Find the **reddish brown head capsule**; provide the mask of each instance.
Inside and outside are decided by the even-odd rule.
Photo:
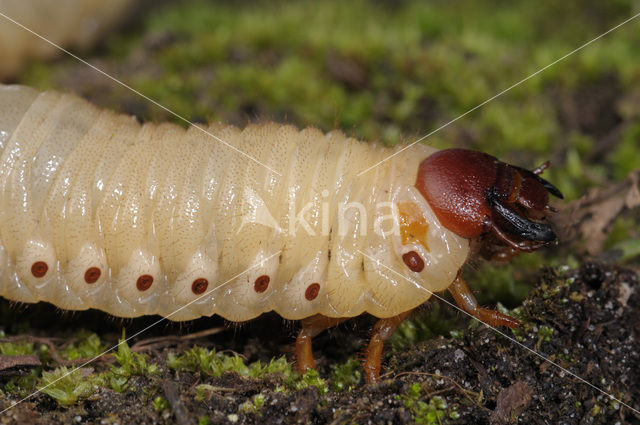
[[[424,160],[419,168],[416,186],[429,203],[442,225],[460,236],[471,239],[492,233],[496,240],[519,251],[530,251],[541,247],[555,240],[555,234],[549,225],[542,221],[550,210],[548,193],[562,198],[561,192],[551,184],[538,175],[544,168],[539,169],[534,172],[504,163],[485,153],[462,149],[449,149],[435,153]]]

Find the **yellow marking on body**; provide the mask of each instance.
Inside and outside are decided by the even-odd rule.
[[[398,203],[400,232],[403,246],[404,245],[417,242],[423,246],[427,251],[431,251],[427,245],[426,240],[429,225],[418,205],[412,202],[407,202],[405,203]]]

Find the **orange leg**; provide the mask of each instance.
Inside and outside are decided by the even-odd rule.
[[[365,373],[365,379],[367,383],[374,383],[378,381],[381,367],[381,358],[384,342],[390,338],[398,327],[406,318],[410,314],[412,310],[408,311],[396,316],[379,320],[374,327],[370,342],[367,348],[365,358],[362,365]]]
[[[482,322],[494,326],[503,326],[513,328],[520,326],[519,321],[509,316],[503,314],[497,311],[480,307],[468,286],[459,273],[454,282],[447,288],[452,295],[457,305],[465,311]]]
[[[333,327],[348,319],[346,318],[332,318],[317,314],[302,320],[302,327],[297,336],[296,343],[297,368],[300,373],[304,373],[309,369],[315,369],[316,367],[312,350],[312,338],[316,336],[326,329]]]

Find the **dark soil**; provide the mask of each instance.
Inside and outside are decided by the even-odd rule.
[[[416,423],[487,424],[512,423],[541,424],[640,424],[640,416],[618,401],[640,410],[640,295],[637,275],[633,270],[596,263],[585,263],[577,270],[544,270],[538,284],[520,309],[521,329],[501,335],[495,330],[473,324],[458,338],[433,338],[395,352],[387,346],[382,381],[375,385],[358,384],[351,390],[323,394],[317,387],[282,391],[282,378],[273,374],[263,380],[243,377],[230,371],[216,379],[195,373],[171,370],[166,364],[168,348],[146,350],[151,361],[161,366],[160,376],[133,378],[129,389],[121,394],[104,388],[92,398],[69,408],[61,407],[47,395],[40,394],[1,415],[1,423],[199,423],[232,423],[267,424],[298,423]],[[269,315],[243,326],[198,341],[199,345],[215,345],[219,350],[232,348],[246,357],[248,361],[265,360],[282,352],[291,352],[295,327]],[[347,324],[315,339],[315,350],[321,377],[329,377],[332,365],[358,352],[364,342],[370,320],[366,319],[354,325]],[[242,404],[261,393],[266,403],[254,411],[245,411]],[[169,401],[170,407],[159,412],[152,408],[151,400],[159,395]],[[198,402],[196,387],[200,384],[210,384],[216,389]],[[177,324],[152,328],[151,334],[176,334]],[[183,332],[215,324],[215,319],[181,326]],[[129,322],[129,330],[147,325],[143,320]],[[75,314],[89,323],[97,313]],[[2,401],[3,407],[17,399],[10,395]],[[29,315],[43,307],[35,307],[22,314]],[[56,325],[63,325],[69,318],[62,317]],[[609,398],[604,392],[614,395],[619,401]],[[552,360],[556,365],[543,360],[542,356]]]
[[[209,423],[286,424],[290,423],[557,424],[640,424],[640,295],[637,271],[603,263],[584,263],[578,268],[541,270],[536,287],[515,314],[524,326],[514,331],[488,329],[435,299],[426,306],[447,330],[451,321],[459,321],[460,338],[438,336],[394,351],[388,344],[385,350],[382,382],[372,386],[361,381],[352,389],[336,392],[330,382],[332,367],[361,354],[374,318],[356,318],[316,338],[313,345],[320,376],[329,380],[327,394],[315,387],[283,391],[283,378],[275,375],[259,380],[228,372],[217,378],[168,368],[167,356],[195,345],[237,352],[248,362],[265,361],[284,354],[293,362],[293,343],[298,325],[269,314],[242,325],[227,324],[225,332],[184,342],[175,337],[226,324],[217,317],[179,324],[162,322],[134,338],[129,345],[156,337],[160,343],[142,352],[162,370],[152,377],[134,377],[123,394],[102,387],[90,398],[65,409],[49,396],[41,393],[0,414],[0,423],[184,424]],[[368,130],[379,139],[394,129],[421,135],[484,101],[488,96],[478,94],[463,102],[456,99],[471,90],[465,79],[486,83],[492,96],[532,71],[502,66],[499,55],[458,60],[457,36],[427,37],[424,44],[443,42],[447,48],[435,51],[447,61],[433,65],[425,53],[412,58],[410,45],[392,49],[408,57],[394,64],[394,55],[366,55],[356,42],[358,57],[306,46],[294,51],[279,45],[259,49],[255,59],[243,52],[244,44],[234,45],[227,57],[202,60],[162,70],[161,54],[180,46],[190,53],[197,44],[180,32],[149,29],[149,34],[136,27],[121,32],[140,33],[141,44],[129,49],[125,36],[99,47],[89,61],[130,84],[148,83],[137,88],[195,121],[220,118],[238,125],[264,118],[332,129],[332,124],[348,131],[354,123],[376,123]],[[595,75],[570,84],[560,76],[585,74],[585,65],[576,60],[541,85],[518,96],[502,96],[504,110],[519,111],[521,102],[543,111],[549,104],[557,117],[558,132],[542,133],[541,139],[553,140],[552,164],[553,182],[575,197],[583,196],[583,187],[608,187],[623,161],[637,154],[615,155],[625,134],[639,119],[636,70],[608,71],[608,67],[633,66],[632,56],[614,62],[615,52],[628,52],[613,43],[603,58],[586,67]],[[630,15],[633,2],[595,3],[590,7],[569,2],[563,15],[548,5],[539,12],[516,15],[516,35],[502,38],[479,37],[489,44],[480,51],[498,53],[530,67],[540,52],[529,49],[543,40],[520,42],[531,29],[562,40],[563,26],[589,30],[575,35],[576,42],[556,50],[562,55]],[[82,329],[97,333],[104,343],[116,344],[124,325],[130,337],[158,321],[158,316],[126,321],[98,312],[61,312],[45,302],[34,306],[17,305],[1,300],[0,323],[7,335],[32,335],[61,346]],[[229,62],[241,65],[253,58],[257,68],[269,70],[287,54],[295,55],[296,61],[321,58],[322,92],[328,92],[334,81],[345,87],[346,98],[363,99],[365,103],[330,104],[337,112],[310,116],[294,112],[298,105],[324,102],[304,98],[305,90],[266,93],[264,102],[254,100],[261,87],[256,82],[217,81],[216,72]],[[80,94],[99,105],[153,121],[171,118],[168,114],[71,59],[61,57],[52,72],[34,66],[26,83],[45,89],[56,87]],[[512,115],[482,115],[479,110],[472,121],[448,128],[443,138],[453,146],[497,151],[527,134],[508,140],[517,121]],[[559,228],[581,225],[590,233],[559,239],[572,242],[571,253],[596,255],[603,250],[604,240],[622,209],[603,201],[577,218],[571,215]],[[22,398],[5,387],[15,374],[33,370],[33,359],[22,358],[22,366],[0,374],[0,411]],[[471,13],[472,21],[485,22],[493,12],[462,8],[450,17]],[[520,145],[510,155],[519,164],[531,164],[534,156]],[[259,393],[265,398],[263,407],[247,412],[243,406]],[[568,178],[567,157],[574,153],[582,166]],[[637,221],[623,222],[630,241],[638,237]],[[366,110],[347,119],[345,111],[372,103],[372,117]],[[528,127],[546,126],[545,114],[535,114]],[[159,395],[170,403],[168,408],[155,410],[152,401]],[[207,384],[215,389],[201,401],[196,387]],[[414,106],[407,117],[393,107],[408,102]],[[106,361],[90,364],[97,372],[108,368]],[[458,31],[466,24],[447,21],[446,27]],[[591,137],[574,147],[575,134]],[[404,2],[389,2],[389,10],[401,9]],[[190,109],[179,109],[185,91]],[[502,42],[514,40],[510,56]],[[445,77],[451,73],[459,79],[454,85]],[[59,366],[49,359],[45,371]],[[107,50],[116,50],[115,58],[103,55]],[[266,100],[282,96],[282,105]],[[172,87],[176,75],[184,82]],[[453,72],[469,67],[470,74]],[[595,213],[607,207],[610,214]],[[232,99],[231,107],[221,100]],[[529,349],[554,362],[555,366]]]

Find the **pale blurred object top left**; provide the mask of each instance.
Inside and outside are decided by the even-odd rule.
[[[60,53],[59,49],[16,24],[13,20],[32,30],[52,42],[66,49],[80,50],[87,49],[94,45],[106,31],[117,24],[136,0],[0,0],[0,11],[4,16],[0,16],[0,80],[5,80],[15,76],[28,60],[50,58]]]

